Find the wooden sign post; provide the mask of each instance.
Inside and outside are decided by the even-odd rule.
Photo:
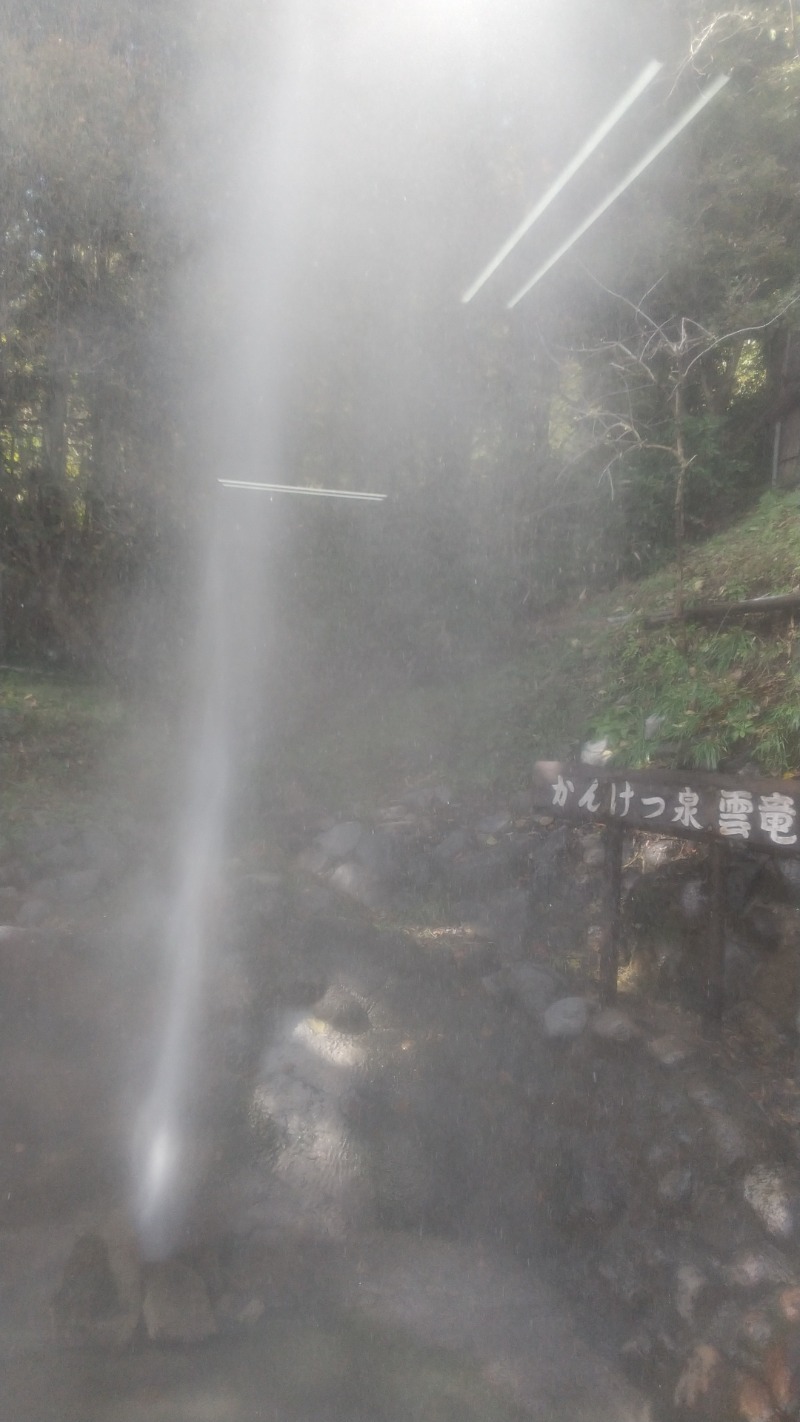
[[[601,950],[599,983],[601,1000],[610,1003],[616,996],[619,953],[622,844],[625,831],[636,830],[709,842],[711,849],[711,890],[706,1002],[708,1016],[718,1019],[723,1011],[725,920],[724,873],[727,847],[735,842],[771,855],[800,856],[800,780],[756,779],[741,781],[738,777],[687,771],[640,771],[604,769],[542,761],[535,765],[533,790],[535,808],[559,818],[605,826],[608,876],[605,932]]]

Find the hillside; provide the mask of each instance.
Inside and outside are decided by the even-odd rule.
[[[462,798],[520,786],[535,758],[576,755],[585,740],[604,738],[619,763],[714,766],[746,763],[776,775],[800,769],[800,655],[795,621],[787,615],[749,617],[723,625],[671,625],[647,631],[642,619],[673,607],[677,572],[669,566],[644,581],[620,585],[612,593],[580,601],[536,622],[526,648],[511,659],[435,685],[366,696],[362,691],[319,716],[312,729],[284,745],[278,779],[293,776],[330,805],[344,805],[389,794],[404,782],[428,777],[448,781]],[[728,601],[800,590],[800,493],[766,494],[755,509],[728,530],[688,551],[684,574],[687,601]]]

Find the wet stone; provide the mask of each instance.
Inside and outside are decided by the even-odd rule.
[[[693,1183],[693,1176],[691,1168],[687,1165],[675,1167],[665,1173],[659,1180],[657,1186],[657,1196],[662,1207],[669,1209],[676,1209],[688,1205],[691,1198]]]
[[[692,1057],[695,1051],[694,1045],[670,1033],[648,1041],[647,1048],[650,1054],[663,1066],[669,1068],[680,1065]]]
[[[513,822],[511,813],[507,811],[502,811],[493,815],[484,816],[475,825],[476,832],[481,835],[492,836],[500,834],[510,828]]]
[[[604,1008],[592,1018],[591,1027],[592,1033],[603,1041],[620,1044],[628,1043],[639,1037],[639,1030],[627,1015],[618,1009],[612,1008]]]
[[[717,1156],[724,1165],[731,1166],[745,1159],[748,1153],[748,1147],[746,1137],[736,1121],[730,1116],[720,1111],[712,1110],[706,1112],[706,1124],[714,1145]]]
[[[142,1313],[148,1337],[154,1343],[190,1344],[202,1342],[216,1333],[218,1329],[205,1284],[199,1274],[181,1261],[174,1260],[151,1265],[147,1269]]]
[[[230,1332],[245,1327],[251,1327],[258,1323],[265,1313],[265,1306],[262,1300],[254,1296],[245,1298],[231,1293],[225,1293],[218,1300],[215,1307],[215,1317],[221,1331]]]
[[[767,1309],[760,1307],[743,1306],[739,1299],[727,1299],[716,1311],[707,1325],[707,1335],[727,1357],[746,1366],[758,1365],[775,1338],[776,1322]]]
[[[120,1216],[113,1216],[96,1231],[84,1234],[76,1241],[66,1262],[60,1286],[53,1300],[53,1316],[60,1341],[69,1346],[97,1345],[101,1347],[122,1348],[130,1344],[136,1331],[141,1308],[141,1271],[137,1246],[127,1222]]]
[[[337,824],[317,836],[314,843],[330,860],[344,860],[352,853],[364,833],[364,826],[355,820]]]
[[[525,948],[530,929],[530,903],[527,890],[519,888],[510,888],[493,895],[485,905],[479,917],[479,928],[489,940],[496,944],[501,951],[513,957],[521,954]]]
[[[590,1000],[584,997],[573,996],[560,999],[552,1003],[545,1011],[543,1017],[544,1034],[550,1039],[570,1039],[579,1037],[587,1026],[590,1012]]]
[[[355,862],[347,862],[339,865],[334,871],[329,880],[331,887],[338,892],[352,898],[368,907],[379,909],[383,901],[385,892],[375,874],[364,866]]]
[[[676,1311],[683,1321],[691,1326],[694,1322],[698,1302],[708,1287],[708,1277],[694,1264],[683,1264],[676,1271],[674,1297]]]
[[[304,848],[297,856],[295,860],[295,868],[302,873],[319,874],[323,873],[332,860],[326,851],[318,843]]]
[[[800,1400],[800,1342],[795,1333],[776,1341],[769,1349],[764,1359],[763,1373],[772,1395],[780,1410],[781,1417],[797,1417]]]
[[[736,1398],[737,1413],[743,1422],[778,1422],[779,1414],[767,1387],[759,1378],[748,1376],[738,1382]]]
[[[780,1238],[790,1238],[796,1233],[800,1202],[796,1187],[779,1166],[760,1165],[747,1175],[743,1183],[744,1198],[769,1233]]]
[[[584,865],[588,868],[600,868],[606,863],[606,848],[603,834],[593,833],[584,837],[582,841],[582,858]]]
[[[464,829],[456,829],[451,831],[433,848],[432,853],[435,860],[445,862],[452,860],[467,850],[471,842],[470,837]]]
[[[769,1243],[758,1249],[740,1249],[721,1272],[726,1283],[733,1284],[737,1288],[762,1288],[767,1284],[789,1284],[793,1275],[786,1259]]]
[[[312,1011],[314,1017],[330,1026],[336,1031],[346,1035],[359,1035],[370,1028],[370,1019],[367,1009],[355,995],[338,986],[331,986],[313,1006]]]
[[[689,1357],[675,1387],[674,1400],[675,1406],[705,1419],[720,1418],[719,1406],[723,1403],[725,1383],[725,1371],[722,1357],[718,1350],[710,1344],[704,1342],[696,1345]]]

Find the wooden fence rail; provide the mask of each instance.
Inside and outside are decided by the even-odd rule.
[[[621,924],[621,883],[624,832],[636,830],[708,842],[710,849],[711,883],[706,998],[706,1014],[718,1020],[724,1007],[725,867],[731,845],[738,844],[771,855],[800,857],[800,779],[748,778],[688,771],[607,769],[540,761],[534,768],[533,794],[535,807],[557,818],[605,826],[607,877],[604,934],[600,958],[599,988],[602,1002],[609,1003],[616,998]]]

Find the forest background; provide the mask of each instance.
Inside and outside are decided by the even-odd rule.
[[[739,519],[774,482],[774,426],[798,392],[786,388],[787,353],[800,318],[800,62],[793,0],[723,8],[700,0],[595,6],[580,1],[564,11],[500,4],[494,45],[474,41],[443,68],[432,51],[408,44],[389,94],[347,37],[370,28],[366,4],[326,15],[333,60],[318,101],[315,132],[327,135],[305,176],[297,243],[298,299],[274,339],[287,370],[281,467],[263,473],[276,481],[388,493],[380,509],[307,501],[281,512],[269,617],[280,630],[274,654],[283,716],[358,684],[436,684],[472,665],[498,665],[528,643],[533,629],[558,606],[648,574]],[[198,450],[191,372],[197,346],[221,340],[220,293],[198,287],[198,257],[230,219],[229,146],[249,121],[229,92],[206,107],[196,75],[248,67],[247,5],[233,25],[185,0],[4,0],[0,57],[0,654],[5,662],[70,667],[111,677],[127,691],[167,684],[195,618],[206,531],[221,495]],[[609,140],[516,258],[521,280],[715,74],[731,75],[723,92],[517,309],[490,288],[464,307],[461,292],[649,57],[664,65],[640,118]],[[279,82],[279,7],[274,71],[263,84]],[[254,418],[246,389],[236,419]]]

